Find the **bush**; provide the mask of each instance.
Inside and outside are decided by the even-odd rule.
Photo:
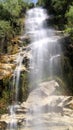
[[[69,11],[67,11],[66,15],[68,22],[68,26],[69,24],[72,28],[73,20],[73,6],[71,5],[69,9]]]
[[[69,11],[67,11],[66,16],[67,19],[66,32],[70,34],[72,41],[73,39],[73,6],[71,5],[69,9]]]

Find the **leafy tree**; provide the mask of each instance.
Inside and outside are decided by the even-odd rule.
[[[72,4],[66,14],[67,19],[66,32],[68,32],[71,36],[72,41],[73,39],[73,6]]]
[[[72,2],[72,0],[62,0],[64,1],[60,0],[38,0],[38,4],[45,7],[46,9],[54,13],[61,14],[65,14],[66,10],[70,7],[69,6]]]
[[[10,12],[9,14],[8,10],[6,10],[1,2],[0,3],[0,19],[7,20],[11,19],[10,18]]]
[[[38,0],[38,4],[44,6],[42,7],[46,8],[49,13],[54,15],[54,24],[55,22],[56,26],[57,24],[60,29],[64,29],[64,25],[66,24],[67,20],[65,16],[66,12],[68,11],[71,4],[72,4],[72,0]]]
[[[0,42],[1,46],[0,44],[2,51],[3,52],[7,53],[7,44],[13,36],[13,32],[14,33],[11,26],[10,27],[10,23],[8,21],[0,20]]]
[[[69,9],[69,11],[67,11],[66,15],[68,22],[68,26],[69,24],[71,28],[73,24],[73,6],[71,5]]]
[[[13,16],[18,17],[20,13],[21,9],[21,7],[18,2],[18,0],[5,0],[7,1],[3,3],[3,5],[4,9],[5,9]]]
[[[15,36],[20,34],[22,29],[21,29],[23,25],[22,24],[24,15],[28,6],[27,6],[28,4],[22,0],[4,0],[0,1],[0,39],[1,45],[0,45],[1,47],[0,48],[3,50],[1,51],[6,53],[7,51],[7,46],[8,46],[7,42],[11,42],[9,41],[13,38],[11,37],[15,37]],[[22,17],[22,21],[21,19]]]

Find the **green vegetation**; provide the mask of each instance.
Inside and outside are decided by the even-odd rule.
[[[72,41],[73,39],[73,5],[70,5],[69,9],[66,13],[67,23],[66,28],[66,32],[70,34]]]
[[[54,15],[55,19],[54,23],[55,21],[55,25],[56,23],[62,30],[63,28],[63,27],[67,21],[66,12],[68,12],[70,7],[72,4],[72,0],[62,0],[64,1],[60,0],[38,0],[38,5],[42,5],[43,7],[47,9],[48,12]],[[70,10],[71,10],[71,9],[70,8]],[[71,15],[72,15],[72,14],[71,13]]]
[[[0,20],[0,40],[1,44],[0,42],[1,46],[1,50],[0,51],[4,52],[2,53],[7,53],[7,51],[8,43],[13,36],[13,32],[14,33],[11,26],[10,27],[10,23],[8,21]]]
[[[9,79],[3,79],[5,80],[0,80],[0,114],[8,112],[7,111],[7,107],[9,103],[10,99],[10,95],[9,84]]]
[[[7,49],[9,44],[8,43],[12,44],[12,39],[19,35],[23,32],[23,28],[22,27],[24,26],[24,22],[23,19],[25,15],[26,9],[27,11],[28,7],[29,9],[32,4],[31,5],[27,2],[25,2],[22,0],[3,0],[5,1],[0,1],[0,45],[1,43],[0,47],[1,45],[0,49],[1,47],[0,52],[3,53],[7,53]]]

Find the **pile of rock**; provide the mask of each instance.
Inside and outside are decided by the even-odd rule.
[[[33,130],[34,127],[37,127],[35,128],[40,129],[40,125],[42,130],[54,130],[73,130],[73,97],[71,96],[60,96],[52,95],[59,86],[57,82],[53,80],[53,81],[44,82],[39,85],[39,88],[34,89],[36,90],[31,91],[26,102],[21,103],[21,104],[13,106],[15,107],[15,114],[16,112],[15,118],[17,122],[18,126],[22,126],[20,128],[20,130],[28,129],[29,127],[29,130]],[[12,120],[12,116],[9,114],[4,114],[6,115],[2,115],[0,119],[0,123],[3,122],[5,122],[5,124],[9,124],[11,121]],[[29,123],[26,123],[27,122]]]

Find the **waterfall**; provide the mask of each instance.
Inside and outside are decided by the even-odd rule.
[[[22,49],[23,48],[21,48],[19,53],[17,54],[16,59],[16,67],[14,71],[13,78],[12,93],[13,91],[12,99],[12,103],[9,107],[10,119],[11,119],[9,124],[8,125],[7,129],[10,130],[17,130],[18,129],[16,115],[16,108],[18,104],[19,98],[19,86],[20,76],[22,64],[24,56],[23,54],[23,56],[21,55]]]
[[[54,81],[54,75],[59,72],[60,65],[59,61],[61,53],[61,48],[59,42],[59,36],[58,38],[55,34],[55,30],[50,27],[47,26],[47,20],[45,19],[50,19],[51,16],[48,16],[46,10],[42,8],[34,8],[29,10],[28,10],[26,14],[25,28],[26,34],[30,39],[31,49],[30,51],[31,55],[29,63],[29,78],[30,82],[29,87],[29,92],[34,89],[38,88],[40,83],[45,79],[48,79],[48,77],[52,77],[50,78]],[[16,109],[18,104],[19,98],[19,87],[21,87],[20,84],[20,76],[21,68],[24,56],[24,52],[23,51],[23,56],[21,55],[22,51],[22,49],[21,49],[17,56],[16,61],[16,67],[14,72],[13,81],[12,91],[13,91],[12,99],[12,103],[9,107],[10,119],[11,119],[8,125],[7,130],[22,130],[22,128],[19,128],[17,119],[16,114]],[[38,91],[37,91],[32,98],[32,105],[30,106],[26,113],[23,126],[20,126],[25,130],[29,129],[30,130],[46,130],[44,129],[48,126],[44,123],[44,120],[41,115],[45,113],[45,110],[38,106],[37,105],[39,101],[37,100],[42,98],[42,92]],[[33,122],[31,121],[31,117],[33,118]],[[31,128],[29,128],[29,127],[31,123]],[[54,83],[54,82],[51,82],[51,84]],[[28,105],[28,100],[27,103]],[[36,125],[39,124],[38,126]],[[30,120],[30,124],[29,122]]]
[[[30,72],[31,70],[30,75],[30,81],[33,85],[35,88],[35,84],[34,86],[33,82],[36,83],[39,81],[42,81],[45,76],[48,76],[53,78],[54,74],[54,68],[57,73],[58,67],[59,65],[60,67],[59,60],[61,53],[61,48],[59,43],[58,42],[59,38],[56,36],[54,32],[55,32],[54,29],[48,28],[47,29],[47,24],[46,20],[47,18],[50,19],[50,16],[48,16],[45,9],[39,8],[35,8],[33,9],[32,9],[28,11],[27,12],[26,17],[26,21],[25,25],[26,29],[26,33],[29,35],[32,46],[31,51],[32,58],[30,60],[30,69],[31,67]],[[57,65],[57,67],[54,67],[54,65]]]
[[[27,11],[26,16],[26,20],[25,24],[26,30],[26,34],[28,34],[29,35],[32,47],[31,48],[31,54],[32,56],[30,60],[30,84],[31,88],[29,88],[29,92],[30,91],[32,87],[32,89],[37,88],[39,83],[43,81],[45,77],[51,77],[53,79],[55,71],[57,73],[59,71],[59,67],[60,65],[59,60],[61,53],[61,49],[60,45],[58,41],[59,41],[58,37],[56,37],[54,29],[50,28],[52,27],[47,28],[47,24],[46,19],[50,19],[50,16],[48,16],[46,10],[41,8],[34,8]],[[44,128],[45,124],[43,124],[43,120],[40,116],[41,113],[44,113],[44,109],[43,111],[41,107],[38,111],[37,107],[38,97],[41,97],[41,93],[38,92],[36,97],[36,94],[33,98],[33,104],[35,101],[36,106],[33,106],[32,104],[32,109],[31,107],[28,113],[30,115],[32,115],[33,112],[33,117],[36,117],[36,120],[39,122],[39,120],[42,122],[43,126],[43,129],[42,126],[37,126],[33,129],[35,130],[39,129],[40,130],[44,130]],[[30,119],[27,119],[26,122],[26,128],[28,125],[28,120]],[[31,126],[35,125],[35,118]],[[37,118],[39,119],[38,121]]]

